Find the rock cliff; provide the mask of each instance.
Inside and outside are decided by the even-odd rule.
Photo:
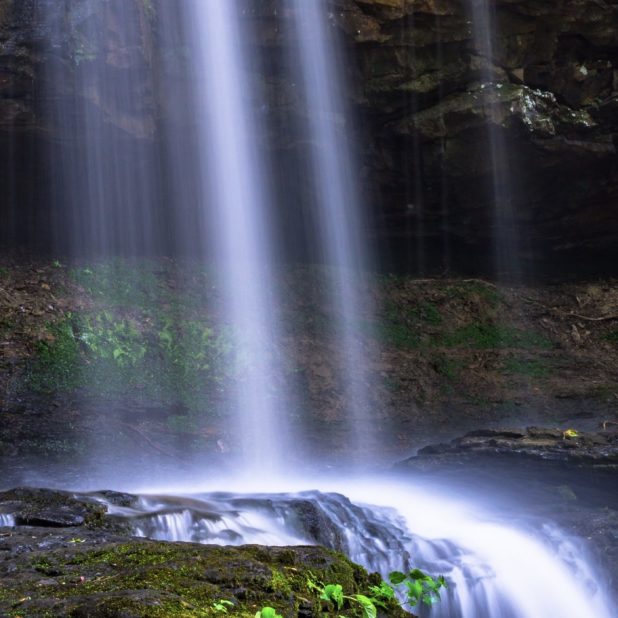
[[[618,197],[618,3],[609,0],[371,0],[331,0],[332,36],[342,35],[346,43],[347,95],[356,125],[333,114],[333,129],[346,131],[359,147],[358,167],[371,213],[371,230],[387,266],[427,272],[458,271],[491,272],[494,191],[491,176],[497,165],[489,139],[497,135],[506,148],[496,178],[508,179],[509,208],[516,214],[513,223],[523,239],[518,256],[533,269],[582,271],[615,273],[618,221],[615,204]],[[182,22],[169,3],[137,0],[96,3],[89,0],[69,0],[53,21],[42,16],[50,0],[0,0],[0,151],[6,163],[0,171],[0,184],[6,197],[4,238],[22,244],[45,238],[51,172],[46,162],[50,140],[68,142],[75,137],[61,132],[50,106],[54,101],[79,99],[124,140],[164,145],[170,134],[183,144],[194,132],[186,113],[186,92],[192,87],[182,40]],[[281,0],[243,0],[243,10],[251,28],[247,43],[257,60],[251,78],[259,82],[269,129],[265,137],[276,160],[282,212],[304,202],[307,191],[301,170],[309,146],[295,128],[306,110],[298,96],[289,46],[291,5]],[[74,89],[53,79],[60,67],[66,74],[103,72],[129,82],[138,104],[121,105],[93,83],[73,82]],[[492,45],[484,43],[475,25],[483,5],[491,7]],[[293,226],[288,231],[291,246],[298,245]],[[129,12],[131,27],[120,24]]]

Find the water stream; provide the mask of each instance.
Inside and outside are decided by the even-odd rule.
[[[136,535],[173,541],[228,544],[257,543],[271,545],[323,544],[380,573],[413,566],[447,578],[450,588],[430,615],[447,618],[610,618],[612,609],[584,547],[549,521],[514,520],[506,514],[415,485],[359,480],[276,486],[257,494],[258,482],[286,470],[292,451],[302,448],[302,436],[293,436],[289,421],[295,393],[285,391],[286,375],[276,350],[283,346],[279,291],[275,282],[277,235],[272,210],[273,197],[267,162],[258,142],[261,100],[252,83],[244,4],[235,0],[188,0],[182,2],[183,26],[190,52],[191,102],[197,148],[189,155],[178,145],[161,160],[153,161],[155,148],[143,150],[107,126],[100,111],[124,112],[124,132],[150,139],[154,126],[136,120],[141,101],[133,100],[133,84],[121,81],[103,60],[110,52],[91,18],[96,5],[85,2],[83,14],[74,15],[86,43],[72,67],[50,64],[48,78],[71,85],[76,94],[70,106],[51,110],[61,133],[79,135],[75,148],[66,150],[58,137],[55,162],[63,211],[56,224],[67,238],[71,253],[132,254],[155,245],[168,231],[160,220],[157,170],[162,161],[173,161],[176,185],[184,183],[182,164],[195,157],[197,184],[190,192],[197,230],[184,231],[186,210],[168,216],[181,244],[191,233],[206,247],[201,258],[212,257],[223,288],[224,321],[235,334],[237,388],[221,413],[240,444],[240,467],[255,480],[234,492],[216,493],[216,488],[149,491],[130,507],[108,503],[111,514],[132,520]],[[322,260],[333,268],[329,296],[333,308],[332,348],[346,396],[346,422],[360,460],[372,446],[371,380],[360,332],[372,310],[370,297],[360,297],[356,280],[371,261],[362,241],[362,202],[352,149],[346,135],[346,117],[341,90],[344,80],[326,3],[321,0],[290,0],[295,64],[307,115],[304,130],[311,144],[311,183]],[[515,259],[518,240],[514,230],[506,148],[499,131],[491,129],[488,137],[493,171],[495,268],[517,276],[522,269]],[[475,37],[484,59],[479,96],[497,87],[492,81],[493,20],[489,1],[471,1]],[[132,3],[110,3],[107,17],[129,41],[140,37],[144,21]],[[62,22],[46,0],[50,49],[62,42]],[[140,75],[144,59],[127,43],[120,64],[134,63]],[[423,230],[419,228],[419,270],[423,259]],[[9,515],[0,514],[0,526],[14,524]],[[320,491],[298,491],[299,486],[320,487]],[[422,209],[422,199],[415,198],[412,208]],[[413,164],[417,174],[421,169],[416,152]],[[218,487],[234,487],[220,478]],[[494,113],[487,93],[488,114]],[[170,194],[182,195],[178,185]]]
[[[336,342],[333,350],[338,356],[338,365],[344,387],[348,430],[356,445],[355,451],[362,457],[371,445],[371,412],[369,404],[370,378],[360,333],[372,310],[369,295],[360,298],[358,280],[371,261],[366,244],[362,242],[363,206],[360,194],[360,180],[354,172],[355,164],[350,143],[354,134],[349,112],[345,109],[342,91],[345,79],[329,6],[325,0],[292,0],[294,27],[292,31],[292,42],[298,57],[298,69],[302,78],[301,92],[307,109],[306,129],[311,145],[311,160],[314,200],[314,209],[317,214],[319,235],[318,244],[325,262],[334,268],[330,280],[329,301],[335,308],[333,331]]]
[[[198,1],[188,3],[188,19],[193,25],[192,40],[196,52],[193,61],[199,129],[199,152],[204,181],[201,187],[201,235],[213,252],[224,291],[225,314],[236,335],[236,372],[242,376],[234,393],[229,422],[239,437],[242,453],[242,465],[251,467],[252,473],[281,467],[282,446],[288,439],[285,394],[272,392],[271,386],[283,372],[273,351],[280,342],[279,324],[277,320],[277,291],[272,274],[274,244],[268,206],[271,199],[266,175],[254,137],[258,120],[252,101],[251,85],[243,42],[247,36],[242,27],[241,11],[235,0]]]
[[[478,92],[488,119],[487,128],[487,138],[490,166],[488,187],[493,203],[493,211],[491,215],[491,239],[493,247],[495,276],[497,280],[507,278],[511,281],[520,282],[523,275],[523,265],[520,258],[521,240],[517,227],[513,203],[517,188],[513,182],[510,167],[512,161],[500,122],[501,92],[507,86],[495,59],[496,51],[495,38],[497,34],[496,16],[496,5],[489,0],[470,0],[470,14],[475,45],[478,56],[480,82]]]
[[[243,491],[236,493],[193,491],[173,496],[164,493],[144,494],[132,507],[108,505],[111,513],[131,521],[137,535],[161,540],[236,545],[256,543],[276,546],[319,544],[344,552],[353,560],[386,577],[390,571],[417,567],[435,575],[443,574],[450,585],[441,602],[431,608],[415,608],[420,615],[450,618],[496,617],[503,618],[534,618],[556,616],[564,618],[608,618],[612,615],[610,600],[604,595],[601,575],[592,566],[583,543],[563,532],[551,522],[528,517],[517,517],[490,507],[481,497],[475,505],[418,482],[397,483],[381,479],[348,479],[344,482],[321,479],[325,491],[278,492],[274,490],[291,483],[275,483],[266,494]],[[350,498],[338,493],[342,488]],[[106,503],[104,497],[93,497]]]

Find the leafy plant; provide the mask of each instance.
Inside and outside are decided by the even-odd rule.
[[[397,571],[390,573],[389,578],[390,582],[396,586],[405,586],[406,590],[407,604],[413,607],[421,603],[428,605],[432,605],[440,600],[440,589],[448,587],[443,576],[435,578],[425,573],[419,569],[413,569],[407,574]]]
[[[283,618],[274,608],[270,607],[264,607],[259,611],[255,614],[255,618]]]
[[[212,607],[215,612],[220,613],[227,614],[229,610],[227,608],[235,606],[231,601],[224,599],[219,600],[213,603]]]
[[[143,337],[134,321],[127,319],[118,319],[108,311],[104,311],[96,315],[84,318],[82,323],[79,338],[97,358],[113,361],[117,366],[122,368],[135,365],[144,358],[147,348]]]
[[[343,587],[339,584],[329,584],[324,587],[320,595],[320,599],[323,600],[335,603],[339,611],[343,606],[344,600]]]
[[[325,585],[310,578],[307,581],[308,588],[318,593],[320,599],[333,604],[340,612],[343,608],[346,600],[359,606],[362,612],[363,618],[376,618],[377,614],[377,606],[386,607],[386,603],[390,600],[395,599],[394,589],[385,582],[381,582],[380,586],[372,586],[367,594],[360,594],[346,595],[341,584],[329,584]]]

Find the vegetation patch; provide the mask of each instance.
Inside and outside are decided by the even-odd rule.
[[[550,373],[550,368],[548,363],[543,359],[530,359],[515,357],[504,360],[503,369],[506,373],[534,378],[542,378],[547,377]]]
[[[71,542],[61,541],[62,549],[54,549],[59,540],[47,539],[52,548],[32,555],[15,554],[12,558],[15,568],[4,581],[0,594],[0,613],[9,617],[26,616],[38,617],[57,615],[132,615],[146,618],[207,617],[225,614],[241,617],[292,615],[322,616],[330,603],[308,587],[310,581],[333,581],[352,598],[371,595],[371,589],[380,587],[380,581],[336,552],[317,547],[277,548],[250,546],[237,548],[134,540],[105,540],[90,531],[80,532],[80,537]],[[386,614],[402,618],[407,614],[394,599],[386,599],[383,606]],[[350,617],[368,616],[361,603],[354,602],[345,613]]]

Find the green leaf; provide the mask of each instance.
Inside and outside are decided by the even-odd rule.
[[[338,584],[330,584],[325,586],[319,598],[331,602],[336,602],[338,609],[342,609],[344,598],[342,585]]]
[[[406,583],[408,590],[407,597],[408,595],[408,601],[412,606],[417,605],[423,593],[423,585],[419,580],[409,581],[409,579]]]
[[[409,578],[413,580],[418,580],[427,579],[428,577],[425,573],[418,569],[414,569],[409,572]]]
[[[274,608],[270,607],[263,607],[262,610],[256,613],[256,618],[282,618],[282,616],[278,614]]]
[[[361,606],[363,613],[363,618],[377,618],[377,610],[372,600],[364,595],[358,594],[353,597]]]
[[[395,585],[399,585],[404,582],[407,578],[407,576],[403,573],[398,571],[394,571],[389,574],[389,579],[391,583]]]

